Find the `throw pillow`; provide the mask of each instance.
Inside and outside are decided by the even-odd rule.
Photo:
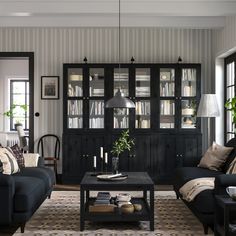
[[[41,156],[37,153],[25,153],[23,154],[25,162],[25,167],[37,167],[38,165],[39,156]]]
[[[19,172],[19,167],[17,163],[16,159],[11,151],[10,151],[6,148],[0,148],[0,161],[2,162],[3,166],[3,174],[11,175],[12,174]]]
[[[226,160],[226,159],[230,153],[233,149],[233,147],[228,147],[222,146],[214,142],[213,142],[212,146],[208,148],[208,149],[202,158],[198,166],[199,167],[207,168],[211,170],[214,170],[219,171]]]
[[[10,148],[14,155],[20,168],[21,168],[25,167],[25,163],[24,159],[23,154],[18,144],[13,145],[15,146],[10,147]]]
[[[236,174],[236,156],[232,162],[231,162],[227,171],[226,174]]]

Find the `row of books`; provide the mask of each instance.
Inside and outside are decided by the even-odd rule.
[[[160,109],[161,107],[160,113],[163,115],[171,115],[175,114],[175,103],[173,101],[167,100],[163,100],[161,101],[161,105]]]
[[[104,128],[104,118],[90,118],[89,121],[89,127],[92,128]]]
[[[194,86],[189,86],[185,85],[186,86],[183,86],[182,96],[195,96],[196,92],[196,89],[192,87]]]
[[[139,101],[141,102],[136,102],[136,114],[139,115],[149,115],[151,114],[150,107],[150,102],[148,101]]]
[[[68,84],[68,96],[71,97],[78,97],[76,96],[80,97],[83,96],[83,89],[79,86],[77,85],[73,86],[70,84]]]
[[[83,126],[83,120],[82,118],[74,117],[72,118],[68,118],[68,128],[82,128]]]
[[[94,88],[90,87],[90,96],[104,96],[104,88]]]
[[[90,111],[90,115],[104,115],[104,102],[102,101],[91,101]]]
[[[128,117],[118,118],[114,117],[114,128],[128,128],[129,126],[129,121]]]
[[[68,101],[68,115],[82,115],[83,111],[83,102],[81,101],[75,100],[72,100]]]
[[[150,128],[150,120],[144,119],[136,119],[136,123],[135,127],[138,128]]]
[[[170,83],[164,82],[166,83],[160,83],[160,96],[174,96],[175,92],[175,83]]]
[[[150,87],[140,87],[136,86],[136,96],[139,97],[146,97],[150,96]]]
[[[182,72],[182,81],[186,81],[184,80],[191,81],[196,81],[196,69],[183,69]]]

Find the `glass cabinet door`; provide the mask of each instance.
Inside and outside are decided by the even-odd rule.
[[[163,129],[174,129],[175,127],[175,101],[176,103],[175,96],[175,82],[176,84],[175,77],[175,69],[171,68],[160,68],[160,79],[159,77],[160,83],[160,128]]]
[[[83,69],[81,68],[70,68],[72,69],[68,69],[68,87],[67,96],[68,94],[67,111],[68,116],[67,121],[67,127],[70,129],[74,129],[83,128],[83,97],[82,99],[83,93],[83,78],[84,80],[83,73]]]
[[[150,90],[151,92],[150,85],[151,78],[150,73],[150,68],[136,68],[135,71],[135,95],[136,99],[135,108],[135,128],[138,129],[149,129],[151,126],[151,108],[150,97],[151,95]]]
[[[121,91],[125,97],[128,97],[129,95],[129,69],[127,68],[114,68],[114,83],[113,94],[115,95],[119,88]],[[113,111],[113,128],[116,129],[124,129],[129,128],[129,109],[123,108],[114,108]]]
[[[104,95],[105,97],[104,90],[104,83],[105,79],[104,72],[104,68],[90,68],[89,71],[89,128],[92,129],[100,129],[104,128]]]
[[[196,68],[183,68],[181,72],[181,123],[181,128],[186,129],[192,129],[196,128],[196,108],[197,102],[196,98],[197,88],[197,72]]]

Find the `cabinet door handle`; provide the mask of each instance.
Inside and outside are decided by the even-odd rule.
[[[87,98],[83,97],[83,101],[84,100]]]
[[[179,157],[179,154],[175,155],[178,157]]]
[[[179,99],[182,99],[182,97],[179,97]]]
[[[89,156],[87,153],[86,157],[88,158]]]
[[[181,157],[184,155],[180,154],[180,158]]]
[[[83,157],[85,157],[84,153],[82,156]]]

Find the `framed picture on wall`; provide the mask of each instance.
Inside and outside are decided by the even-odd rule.
[[[59,76],[41,76],[41,99],[59,99]]]

